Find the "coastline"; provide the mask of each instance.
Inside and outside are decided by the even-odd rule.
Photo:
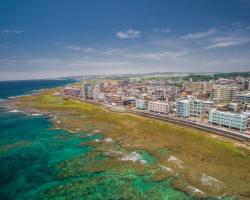
[[[182,173],[180,177],[189,183],[193,183],[196,187],[192,188],[199,188],[201,192],[205,190],[206,194],[217,195],[227,192],[222,186],[219,191],[214,189],[208,188],[194,180],[188,180],[193,167],[195,171],[197,168],[195,163],[199,160],[201,162],[207,161],[209,166],[203,166],[206,170],[210,170],[209,174],[215,173],[212,177],[220,176],[215,169],[211,169],[211,158],[207,158],[196,150],[192,151],[192,149],[186,147],[186,153],[184,145],[189,145],[185,140],[186,139],[190,141],[189,136],[193,139],[197,145],[201,142],[207,151],[206,143],[209,143],[209,146],[213,145],[217,148],[227,149],[227,154],[240,151],[242,151],[232,148],[232,140],[216,141],[211,137],[211,133],[201,134],[199,130],[166,122],[161,122],[156,119],[151,119],[128,113],[112,113],[103,108],[99,108],[95,106],[91,106],[83,102],[77,102],[77,100],[66,100],[61,97],[53,97],[53,91],[56,89],[49,89],[51,90],[41,91],[30,96],[19,97],[9,100],[10,109],[17,107],[22,110],[33,113],[42,113],[49,116],[53,123],[54,128],[63,128],[72,132],[72,134],[81,130],[92,132],[95,130],[100,130],[106,138],[112,138],[112,142],[119,144],[124,148],[135,152],[142,148],[157,158],[157,161],[164,172],[160,172],[156,179],[163,180],[167,177],[173,176],[170,169],[174,170],[177,174]],[[129,133],[129,131],[133,132],[133,124],[135,121],[139,121],[135,127],[139,126],[143,129],[141,123],[145,122],[153,125],[157,133],[151,136],[147,134],[140,135],[139,133]],[[184,144],[178,143],[171,134],[162,134],[156,129],[167,130],[165,126],[169,128],[181,133],[184,140],[180,139]],[[100,121],[105,118],[93,119],[88,119],[88,115],[92,116],[92,109],[98,113],[102,114],[108,118],[112,119],[106,120],[112,124],[108,127]],[[171,150],[174,161],[165,160],[168,155],[162,156],[158,151],[160,149],[166,147]],[[98,148],[102,148],[99,151],[108,150],[102,145],[98,146],[98,144],[105,144],[104,140],[91,144]],[[176,180],[173,185],[178,189],[188,191],[188,187],[184,187]],[[82,118],[78,119],[79,112],[75,111],[78,109],[83,109],[84,113],[88,113]],[[128,117],[129,115],[132,119],[129,124],[119,121]],[[116,122],[121,123],[122,127],[118,127],[108,120],[113,120]],[[178,161],[180,163],[185,163],[184,169],[177,165]],[[124,130],[124,125],[132,126],[132,129]],[[163,138],[174,140],[170,142],[162,142]],[[66,109],[63,111],[61,106],[66,103]],[[194,157],[200,154],[201,158],[194,160]],[[79,125],[85,121],[89,122],[83,126]],[[39,97],[44,104],[39,104]],[[190,157],[184,154],[195,154]],[[194,195],[204,196],[200,193]],[[68,111],[67,105],[72,110]],[[178,180],[179,175],[174,176]],[[202,176],[203,173],[196,173]],[[248,159],[249,155],[244,155]],[[188,162],[189,158],[193,162]],[[216,158],[216,162],[221,163]],[[38,98],[38,102],[34,101]],[[116,133],[119,131],[123,131],[120,133]],[[249,176],[248,172],[245,176]],[[198,178],[196,174],[194,178]],[[153,128],[147,127],[151,130]],[[109,115],[105,114],[106,111]],[[177,136],[180,137],[178,132]],[[207,152],[209,156],[211,154]],[[167,171],[169,173],[163,173]],[[165,168],[164,166],[169,166]],[[234,188],[232,192],[236,189]]]

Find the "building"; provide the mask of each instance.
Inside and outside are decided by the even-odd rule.
[[[228,106],[228,110],[232,112],[237,112],[238,110],[238,104],[236,103],[229,103]]]
[[[210,90],[213,86],[214,85],[214,81],[208,81],[200,82],[184,81],[184,86],[190,89],[191,90]]]
[[[176,106],[176,114],[181,117],[197,116],[201,116],[203,113],[204,109],[204,105],[202,100],[196,99],[196,98],[192,96],[188,96],[188,99],[184,99],[177,101]]]
[[[110,103],[117,106],[124,106],[124,103],[122,99],[122,97],[123,96],[114,94],[110,96]]]
[[[203,101],[195,98],[192,96],[187,97],[189,98],[189,102],[190,106],[189,107],[190,111],[190,115],[193,116],[201,116],[203,114],[204,106]]]
[[[81,97],[81,90],[77,88],[71,87],[65,87],[64,90],[64,95],[74,97]]]
[[[229,102],[235,100],[236,95],[237,87],[225,85],[214,85],[211,92],[211,98],[216,101],[225,101]]]
[[[237,94],[236,96],[236,100],[242,104],[249,103],[250,103],[250,93],[249,92],[247,93]]]
[[[100,87],[96,85],[93,90],[93,98],[94,100],[98,100],[100,92]]]
[[[166,102],[154,101],[150,101],[148,104],[148,109],[149,111],[163,114],[167,114],[169,111],[169,104]]]
[[[145,100],[137,99],[135,103],[136,104],[136,108],[142,110],[146,110],[147,108],[147,101]]]
[[[93,89],[91,84],[83,84],[82,87],[82,94],[83,98],[88,99],[93,99]]]
[[[189,117],[190,115],[190,104],[188,99],[183,99],[185,100],[178,100],[176,104],[176,114],[181,117]]]
[[[237,114],[228,112],[219,111],[215,109],[213,109],[209,111],[209,123],[215,124],[228,127],[230,128],[234,128],[239,130],[242,131],[246,130],[247,126],[248,120],[247,116],[241,114]]]

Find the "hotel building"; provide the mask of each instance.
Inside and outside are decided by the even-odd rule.
[[[177,101],[176,106],[176,114],[181,117],[197,116],[201,116],[202,112],[203,114],[204,106],[203,101],[195,98],[196,97],[190,96],[188,96],[188,99],[185,99]]]
[[[241,114],[237,114],[228,112],[219,111],[215,109],[213,109],[209,111],[209,123],[225,126],[230,128],[234,128],[239,130],[242,131],[246,130],[247,126],[248,120],[247,116]]]

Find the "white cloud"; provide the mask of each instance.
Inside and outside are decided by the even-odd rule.
[[[21,30],[3,30],[0,32],[4,35],[8,35],[17,34],[21,34],[27,31]]]
[[[88,53],[95,53],[97,51],[93,48],[85,48],[84,51]]]
[[[106,55],[115,55],[119,54],[124,53],[125,50],[124,49],[116,48],[112,48],[105,50],[103,53]]]
[[[181,37],[181,39],[195,39],[202,38],[206,37],[215,33],[216,31],[215,29],[211,29],[205,32],[190,33]]]
[[[204,48],[208,50],[210,49],[223,48],[239,45],[244,44],[245,44],[249,42],[250,42],[250,38],[246,38],[226,37],[221,37],[223,38],[218,38],[214,39],[214,40],[213,44],[212,44]]]
[[[78,51],[80,51],[82,48],[78,46],[70,45],[65,47],[67,49]]]
[[[161,52],[157,52],[145,53],[137,55],[132,55],[129,57],[144,59],[160,61],[160,60],[173,59],[177,59],[177,58],[182,56],[188,53],[188,51],[182,51],[174,52],[168,51],[165,51]]]
[[[116,36],[120,39],[128,39],[137,38],[141,38],[141,32],[137,30],[132,29],[128,29],[128,30],[124,32],[122,31],[118,31],[116,34]]]
[[[156,32],[167,33],[173,32],[172,31],[172,30],[168,28],[156,28],[152,29]]]

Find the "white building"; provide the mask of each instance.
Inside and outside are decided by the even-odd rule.
[[[192,96],[187,97],[189,98],[190,110],[190,115],[193,116],[201,116],[203,112],[204,108],[204,105],[202,100],[197,99]]]
[[[232,101],[234,100],[236,95],[237,87],[232,86],[228,85],[214,85],[211,92],[211,96],[213,100],[218,101]]]
[[[98,99],[100,92],[100,87],[99,86],[95,86],[93,90],[93,98],[94,100],[98,100]]]
[[[148,110],[152,112],[155,112],[163,114],[167,114],[169,111],[169,104],[167,102],[151,101],[148,104]]]
[[[201,116],[203,114],[204,106],[203,101],[195,98],[196,97],[190,96],[188,96],[188,99],[186,99],[178,100],[176,104],[176,113],[177,115],[182,117],[197,116]]]
[[[237,114],[228,112],[224,112],[216,110],[217,109],[213,109],[209,111],[209,123],[217,124],[220,125],[241,130],[246,130],[248,121],[247,116],[241,114]]]
[[[145,100],[137,99],[136,102],[136,107],[137,109],[146,110],[147,108],[147,101]]]
[[[185,117],[189,117],[190,115],[190,104],[188,99],[183,99],[185,100],[181,100],[177,101],[176,106],[176,113],[178,116]]]

